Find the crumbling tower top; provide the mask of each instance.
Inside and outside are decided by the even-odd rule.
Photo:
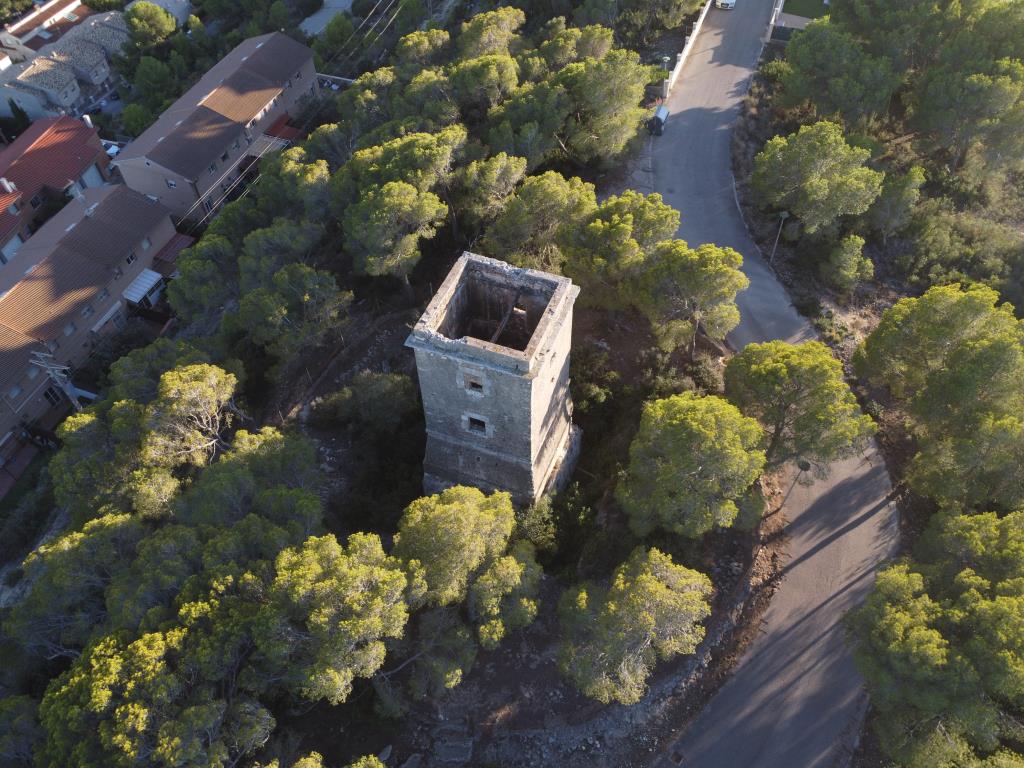
[[[466,252],[457,262],[417,323],[407,343],[413,349],[425,345],[459,354],[477,357],[492,364],[525,373],[535,370],[538,360],[542,358],[545,347],[572,306],[579,289],[567,278],[538,271],[514,267],[504,262]]]

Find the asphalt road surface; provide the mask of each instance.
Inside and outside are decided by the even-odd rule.
[[[763,618],[761,630],[726,683],[656,765],[695,768],[807,768],[846,765],[863,719],[867,696],[844,641],[841,620],[845,612],[863,598],[877,564],[892,554],[898,534],[889,477],[875,446],[865,455],[834,463],[829,478],[810,485],[794,484],[784,504],[788,556],[781,585]],[[752,286],[738,297],[742,320],[729,339],[737,349],[751,342],[778,339],[797,341],[815,338],[812,328],[793,308],[786,293],[751,242],[736,206],[730,160],[730,132],[758,58],[771,11],[771,0],[738,0],[735,11],[712,9],[668,104],[672,113],[663,136],[651,139],[652,187],[683,214],[679,235],[693,245],[710,242],[740,250]]]

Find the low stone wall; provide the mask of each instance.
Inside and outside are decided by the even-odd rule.
[[[676,63],[669,75],[663,82],[662,92],[663,98],[668,98],[672,89],[680,76],[690,53],[700,32],[705,19],[714,0],[708,0],[697,19],[691,32],[687,37],[682,51],[678,54]]]

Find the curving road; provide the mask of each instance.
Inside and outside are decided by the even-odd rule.
[[[762,629],[725,684],[656,765],[695,768],[805,768],[846,765],[862,722],[867,698],[842,637],[841,617],[865,595],[877,563],[893,553],[898,534],[888,474],[874,445],[866,455],[835,463],[829,478],[809,486],[793,485],[785,502],[788,559],[781,584],[763,618]],[[651,186],[683,214],[679,235],[693,245],[711,241],[741,251],[751,287],[738,297],[742,320],[729,339],[737,349],[750,342],[777,339],[796,341],[814,338],[813,330],[794,308],[748,235],[735,203],[730,157],[730,132],[758,57],[771,12],[771,0],[739,0],[734,11],[712,9],[668,105],[672,114],[663,136],[651,140]]]

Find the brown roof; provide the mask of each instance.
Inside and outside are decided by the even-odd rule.
[[[67,252],[58,252],[46,258],[34,267],[0,302],[0,324],[33,338],[41,340],[59,339],[63,330],[112,278],[110,270],[100,267],[89,259]]]
[[[22,377],[30,362],[30,353],[35,350],[45,351],[44,347],[31,338],[10,328],[0,324],[0,387],[5,387],[10,383],[16,382]]]
[[[54,250],[41,260],[0,300],[0,325],[29,337],[43,341],[58,339],[69,322],[81,322],[79,312],[112,280],[114,267],[120,264],[130,250],[170,214],[167,208],[147,197],[122,186],[108,186],[86,190],[83,197],[68,203],[81,213],[77,222],[65,227],[63,220],[52,220],[39,230],[36,237],[42,236],[42,242],[55,241]],[[63,226],[63,232],[45,231]]]
[[[207,72],[200,81],[164,111],[155,123],[121,151],[118,160],[145,157],[187,178],[194,179],[222,153],[250,120],[284,89],[285,83],[314,55],[308,47],[279,32],[275,32],[244,40]]]
[[[107,193],[97,202],[90,202],[99,196],[84,195],[85,215],[60,241],[61,248],[70,250],[95,262],[112,268],[122,262],[130,250],[170,214],[168,209],[150,198],[121,185],[103,191]]]
[[[22,197],[22,205],[27,206],[32,198],[45,188],[63,190],[79,178],[93,164],[106,158],[96,130],[68,116],[38,119],[12,143],[0,153],[0,176],[14,183]],[[0,211],[0,238],[20,229],[23,221],[22,214],[29,215],[32,210],[24,208],[20,214],[11,214],[6,209],[9,202]]]
[[[185,249],[189,247],[195,242],[196,238],[180,233],[176,233],[153,257],[153,263],[151,268],[166,277],[171,277],[177,269],[176,262],[178,255]]]
[[[200,106],[176,125],[172,134],[161,140],[148,152],[148,158],[166,168],[175,171],[188,179],[196,179],[225,149],[234,139],[241,136],[242,128],[238,123],[204,106]]]
[[[265,77],[246,70],[240,70],[225,79],[223,83],[206,97],[200,104],[239,124],[246,124],[275,97],[281,92],[281,85]]]
[[[89,7],[81,5],[69,11],[64,11],[59,19],[53,24],[45,28],[45,35],[37,33],[23,44],[36,52],[47,45],[57,42],[66,33],[80,24],[86,19],[96,13]],[[73,20],[66,18],[67,12],[77,17]],[[52,17],[52,13],[47,16]]]

